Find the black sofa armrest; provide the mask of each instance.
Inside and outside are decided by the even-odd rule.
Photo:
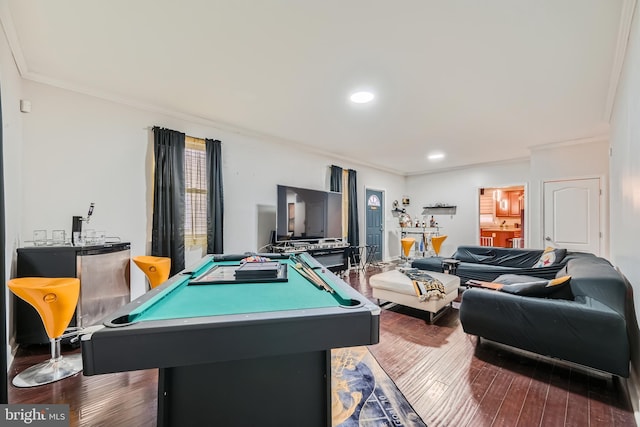
[[[629,367],[630,353],[624,316],[601,304],[595,306],[575,301],[526,297],[495,291],[480,289],[470,289],[464,292],[460,308],[460,320],[465,332],[528,351],[573,362],[624,377],[629,377]]]
[[[558,272],[564,268],[561,264],[555,264],[547,267],[533,268],[518,268],[481,264],[463,263],[458,266],[456,274],[460,277],[462,284],[471,279],[486,281],[492,281],[502,274],[515,274],[529,276],[533,276],[544,279],[551,279],[555,278]]]
[[[542,255],[543,250],[535,249],[530,249],[508,248],[462,245],[457,248],[452,257],[464,262],[475,264],[484,264],[507,267],[520,268],[529,268],[536,264]]]

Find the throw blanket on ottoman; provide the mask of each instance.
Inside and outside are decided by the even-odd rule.
[[[433,277],[424,271],[419,270],[413,271],[405,271],[405,273],[412,281],[417,295],[420,301],[425,301],[432,297],[442,299],[446,296],[445,288],[441,281]]]

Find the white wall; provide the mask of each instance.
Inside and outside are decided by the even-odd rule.
[[[479,244],[479,189],[483,187],[499,187],[515,185],[527,185],[529,181],[530,169],[529,162],[525,160],[489,165],[481,165],[438,173],[411,176],[407,177],[406,195],[411,198],[411,204],[406,211],[414,218],[421,215],[423,206],[441,203],[457,206],[456,216],[444,215],[435,216],[436,220],[442,228],[441,233],[448,236],[442,246],[441,255],[447,256],[452,254],[459,245],[468,245]]]
[[[532,150],[531,161],[518,161],[489,165],[480,165],[463,169],[437,173],[411,176],[407,178],[406,194],[411,197],[411,206],[406,210],[413,217],[421,215],[422,206],[438,203],[457,205],[457,212],[455,216],[443,215],[435,218],[443,228],[441,232],[449,236],[443,245],[442,254],[450,256],[460,244],[477,244],[479,233],[478,221],[479,215],[478,189],[482,187],[503,187],[515,185],[526,185],[526,217],[524,230],[528,247],[537,248],[545,247],[542,232],[542,188],[544,181],[590,177],[598,177],[603,179],[603,185],[607,185],[609,164],[608,159],[609,143],[605,140],[561,145]],[[608,253],[608,195],[605,187],[603,194],[603,248],[602,255],[606,257]]]
[[[608,193],[609,167],[609,142],[605,139],[596,141],[569,143],[551,147],[544,147],[532,150],[531,159],[531,183],[529,191],[530,233],[530,246],[541,248],[547,246],[543,238],[543,185],[545,181],[558,180],[566,180],[584,178],[601,178],[601,183],[603,190],[601,220],[603,236],[601,243],[601,256],[609,257],[609,219],[608,215],[609,197]]]
[[[131,255],[145,254],[150,244],[151,217],[152,135],[150,127],[156,125],[181,131],[193,136],[220,139],[223,143],[223,171],[225,214],[224,252],[257,251],[263,240],[258,235],[258,207],[276,206],[276,184],[285,184],[324,190],[328,189],[329,166],[333,164],[358,170],[358,192],[362,223],[364,223],[364,187],[371,186],[385,189],[394,199],[401,196],[405,178],[323,155],[294,149],[284,144],[221,130],[211,125],[205,125],[155,112],[143,110],[30,81],[24,81],[24,96],[32,102],[32,112],[24,117],[24,145],[22,173],[24,196],[20,236],[22,242],[30,240],[34,229],[64,229],[70,233],[72,215],[85,215],[90,202],[97,204],[89,227],[131,242]],[[140,295],[144,289],[144,276],[134,266],[131,270],[133,295]]]
[[[611,261],[621,269],[633,287],[636,313],[639,313],[640,301],[640,151],[640,77],[640,16],[640,6],[636,5],[633,19],[633,23],[626,56],[615,102],[611,123],[611,145],[612,149],[611,166],[611,207],[610,211],[611,225]],[[640,361],[636,352],[633,363],[636,372],[640,371]]]
[[[23,196],[21,168],[22,162],[22,114],[19,110],[19,102],[22,97],[22,82],[15,64],[7,42],[3,34],[0,38],[0,86],[2,106],[3,146],[3,159],[5,210],[5,229],[6,233],[5,250],[6,255],[5,262],[6,279],[10,278],[15,270],[15,258],[11,254],[15,252],[19,244],[19,230],[22,214],[22,200]],[[7,313],[7,337],[12,327],[13,316],[8,308]],[[9,367],[12,359],[10,346],[6,346]],[[7,301],[12,301],[12,296],[5,286]]]

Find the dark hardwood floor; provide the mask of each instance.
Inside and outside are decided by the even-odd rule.
[[[555,426],[636,426],[633,412],[621,380],[603,374],[536,357],[522,355],[484,341],[479,346],[476,337],[466,335],[460,326],[457,310],[451,310],[432,325],[428,324],[426,315],[421,311],[394,306],[381,312],[380,343],[369,348],[429,427],[442,426]],[[156,397],[157,369],[89,377],[79,375],[52,384],[30,389],[19,389],[9,385],[9,403],[65,403],[70,405],[71,426],[154,426],[156,419]],[[34,347],[18,350],[9,374],[10,378],[23,369],[47,358],[48,348]],[[370,298],[368,277],[393,266],[371,266],[366,273],[352,271],[343,278],[360,292]]]

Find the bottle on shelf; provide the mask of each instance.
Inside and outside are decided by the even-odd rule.
[[[435,220],[433,214],[430,219],[430,227],[436,227],[437,225],[436,221]]]

